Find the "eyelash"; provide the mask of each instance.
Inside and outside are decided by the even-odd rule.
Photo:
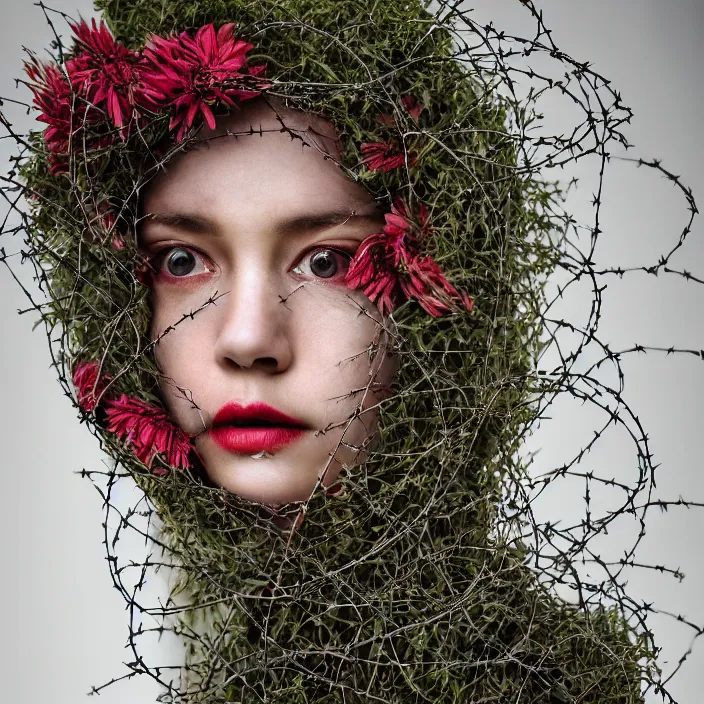
[[[155,279],[164,279],[170,282],[183,281],[195,278],[205,273],[211,273],[215,270],[213,264],[208,264],[209,258],[198,250],[188,246],[180,245],[171,245],[161,249],[148,258],[148,263]],[[205,270],[196,274],[191,274],[180,276],[169,274],[165,269],[166,259],[171,252],[181,249],[187,251],[201,261]],[[329,251],[345,257],[348,263],[353,259],[356,249],[342,247],[324,246],[317,246],[305,251],[291,270],[299,269],[304,261],[311,258],[318,252]],[[331,281],[339,280],[340,276],[336,274],[330,277]],[[319,280],[326,281],[325,277],[313,277]]]

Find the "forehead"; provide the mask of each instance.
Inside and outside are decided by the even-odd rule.
[[[262,100],[244,104],[239,112],[218,121],[216,130],[202,129],[196,148],[176,156],[167,163],[164,171],[149,184],[143,196],[143,213],[175,210],[238,219],[264,207],[272,216],[311,206],[355,209],[373,202],[372,198],[362,187],[348,179],[337,163],[340,155],[335,133],[331,125],[318,117],[266,104]]]

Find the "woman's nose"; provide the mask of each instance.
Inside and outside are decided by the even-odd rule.
[[[259,368],[270,373],[280,373],[289,367],[293,359],[293,354],[288,315],[291,311],[282,304],[276,282],[269,276],[252,272],[249,276],[236,277],[225,294],[216,301],[218,316],[218,327],[215,351],[218,363],[228,366],[233,364],[242,368]]]

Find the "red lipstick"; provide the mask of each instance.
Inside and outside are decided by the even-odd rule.
[[[228,403],[216,413],[209,434],[220,447],[229,452],[240,454],[251,455],[263,452],[272,452],[299,439],[308,428],[304,423],[281,412],[263,403],[256,403],[245,406],[235,403]]]

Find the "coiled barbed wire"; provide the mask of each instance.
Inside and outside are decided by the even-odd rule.
[[[698,284],[702,278],[670,264],[675,253],[685,245],[697,210],[692,192],[656,160],[634,159],[632,163],[664,175],[680,190],[688,219],[677,242],[654,264],[631,269],[597,268],[591,259],[600,234],[601,191],[595,193],[593,225],[588,226],[589,247],[579,241],[579,227],[560,206],[557,188],[552,189],[549,176],[541,183],[542,192],[555,196],[546,201],[545,221],[551,228],[535,226],[535,241],[526,238],[545,258],[535,270],[528,269],[521,283],[529,290],[521,295],[518,311],[536,320],[525,345],[536,352],[535,368],[514,381],[528,397],[514,406],[511,412],[527,411],[506,443],[486,451],[485,463],[492,468],[500,467],[499,515],[489,516],[494,551],[501,555],[507,546],[530,559],[531,569],[549,594],[565,584],[575,596],[580,613],[589,614],[614,605],[616,613],[626,617],[646,643],[644,652],[654,653],[653,635],[647,625],[648,608],[629,599],[623,578],[624,567],[640,564],[636,557],[651,509],[674,505],[696,505],[685,500],[661,501],[653,495],[655,472],[646,432],[623,398],[622,359],[628,355],[647,352],[704,356],[699,350],[637,346],[616,350],[599,339],[598,328],[602,312],[601,281],[639,271],[653,275],[668,273]],[[589,156],[599,160],[598,177],[601,186],[614,145],[628,146],[619,128],[631,117],[617,93],[588,66],[575,62],[555,47],[535,7],[529,2],[523,3],[535,17],[537,33],[531,40],[504,35],[496,28],[479,26],[458,7],[440,3],[435,11],[437,24],[450,29],[455,47],[454,59],[471,66],[472,75],[492,78],[486,93],[501,95],[508,105],[505,132],[518,146],[512,177],[528,184],[535,175]],[[115,482],[128,474],[116,469],[103,475],[106,512],[105,541],[115,582],[129,602],[135,621],[131,630],[135,672],[148,671],[175,696],[184,696],[167,677],[166,668],[151,668],[139,655],[138,642],[145,630],[136,620],[146,614],[158,618],[160,632],[178,607],[148,608],[139,602],[139,586],[149,569],[170,563],[164,555],[137,565],[119,566],[115,548],[127,528],[147,534],[135,519],[153,520],[155,508],[144,499],[121,515],[112,535],[108,534],[109,519],[118,509],[111,498]],[[562,393],[598,408],[604,417],[591,439],[572,460],[542,476],[531,477],[519,456],[520,446]],[[579,464],[613,424],[631,435],[636,453],[636,477],[626,483],[593,471],[581,471]],[[568,527],[533,520],[530,506],[548,486],[571,477],[585,481],[585,516]],[[544,300],[541,285],[554,266],[563,277],[560,292],[585,279],[591,283],[594,302],[584,325],[551,316],[553,300]],[[539,124],[531,106],[547,90],[556,92],[584,112],[570,136],[532,136],[531,129]],[[633,520],[639,528],[631,549],[614,565],[591,546],[619,519]],[[619,499],[612,510],[600,516],[591,511],[591,495],[596,486],[610,488]],[[557,70],[544,74],[515,62],[537,54],[549,56]],[[449,350],[440,363],[422,358],[427,376],[447,381],[446,371],[452,360]],[[557,700],[569,701],[570,687],[558,676],[545,689]],[[641,673],[645,685],[667,696],[651,663]],[[620,383],[610,389],[596,373],[600,365],[614,367]],[[165,506],[193,508],[176,478],[171,490],[183,500],[178,504],[169,494]],[[399,354],[410,354],[414,347],[405,347],[415,330],[400,325]],[[17,180],[10,175],[5,197],[12,211],[16,210]],[[518,78],[538,87],[527,99],[515,93]],[[574,348],[562,353],[560,337],[566,330],[579,340]],[[143,575],[136,585],[127,587],[121,575],[134,567]],[[599,577],[582,575],[578,565],[583,560],[599,570]],[[558,357],[553,369],[541,368],[538,358],[552,353]],[[213,647],[209,635],[193,630],[185,636]],[[504,641],[492,656],[496,662],[511,652]],[[473,613],[462,604],[452,606],[472,623]],[[168,545],[156,535],[149,536],[156,551]],[[160,488],[148,485],[149,492],[159,500]],[[165,551],[184,561],[172,544]],[[187,696],[213,697],[213,690]],[[590,357],[585,372],[578,369],[585,357]],[[493,645],[490,636],[483,642],[486,649]],[[85,472],[96,480],[102,472]],[[389,690],[387,701],[394,701],[395,693]],[[137,481],[151,483],[153,479],[140,477]],[[697,636],[702,628],[690,624]],[[494,603],[478,601],[478,608]],[[467,440],[467,451],[477,449]],[[537,673],[543,665],[530,665]],[[174,630],[188,628],[182,622]]]

